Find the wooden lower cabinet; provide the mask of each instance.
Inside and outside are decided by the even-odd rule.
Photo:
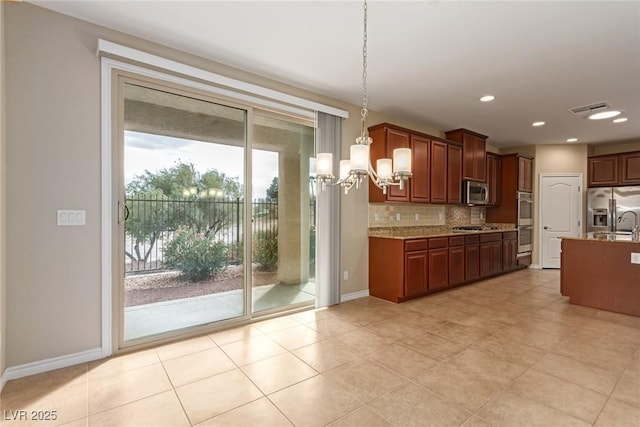
[[[503,250],[502,245],[502,233],[492,233],[490,234],[485,234],[480,236],[480,276],[482,278],[494,275],[502,272],[502,254]]]
[[[413,252],[407,252],[405,255],[405,267],[404,296],[409,297],[420,295],[426,293],[428,289],[427,273],[428,269],[428,261],[430,258],[430,251],[417,251]]]
[[[479,261],[480,257],[479,238],[478,234],[473,236],[465,236],[465,280],[470,281],[477,280],[480,276]]]
[[[448,262],[449,272],[448,276],[449,281],[449,285],[456,285],[465,282],[465,236],[457,236],[455,237],[449,237]]]
[[[502,264],[503,262],[502,270],[506,272],[518,268],[517,249],[517,232],[504,232],[503,235],[502,248],[503,246]]]
[[[433,291],[442,289],[448,287],[448,237],[429,238],[428,248],[429,246],[428,281],[428,287],[429,291]]]
[[[395,302],[400,302],[459,285],[475,281],[519,268],[516,264],[516,232],[496,232],[496,233],[456,236],[409,239],[403,239],[376,237],[369,237],[369,292],[372,296]],[[511,268],[503,267],[503,260]]]

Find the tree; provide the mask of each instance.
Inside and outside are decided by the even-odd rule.
[[[172,168],[165,168],[153,173],[148,170],[134,178],[125,188],[129,216],[125,224],[125,231],[133,240],[133,252],[125,251],[126,256],[135,262],[147,262],[158,239],[162,238],[164,232],[188,229],[201,234],[208,238],[213,238],[237,218],[235,210],[240,208],[239,202],[231,205],[229,201],[240,199],[244,189],[238,180],[216,170],[210,170],[202,174],[196,170],[193,164],[176,163]]]
[[[278,177],[274,177],[269,187],[267,188],[266,193],[266,198],[271,201],[276,201],[277,203],[278,197],[279,178]]]

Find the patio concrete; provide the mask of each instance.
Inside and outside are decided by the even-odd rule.
[[[125,322],[124,341],[146,337],[194,326],[230,319],[244,315],[244,299],[243,290],[234,290],[207,295],[129,307],[125,308],[124,318]],[[315,282],[310,282],[299,285],[268,285],[253,287],[253,299],[254,313],[278,307],[285,307],[293,304],[315,300]]]

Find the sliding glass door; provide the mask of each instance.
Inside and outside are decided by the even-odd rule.
[[[314,155],[314,124],[286,116],[256,110],[253,116],[252,149],[252,186],[253,192],[252,229],[253,255],[252,282],[252,298],[253,312],[261,314],[315,303],[315,186],[310,173],[310,160]]]
[[[120,105],[118,162],[119,216],[118,258],[119,348],[192,331],[196,328],[207,328],[315,303],[315,185],[310,174],[310,163],[315,151],[315,128],[313,122],[210,97],[206,94],[131,76],[119,76]]]
[[[133,81],[123,83],[124,104],[123,139],[123,187],[124,197],[123,248],[124,274],[122,286],[123,316],[122,341],[127,342],[247,315],[243,236],[245,212],[245,156],[247,144],[247,110],[202,99],[162,87]]]

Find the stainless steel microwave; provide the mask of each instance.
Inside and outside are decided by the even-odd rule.
[[[489,200],[488,187],[486,183],[470,181],[465,180],[463,183],[463,202],[469,205],[487,205]]]

